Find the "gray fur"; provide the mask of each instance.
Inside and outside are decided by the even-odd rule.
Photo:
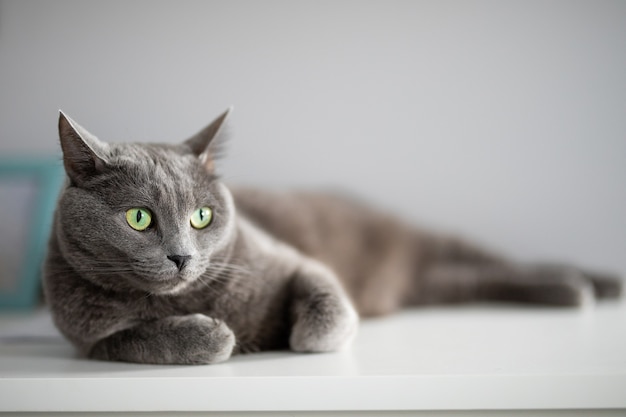
[[[45,291],[56,325],[83,355],[98,359],[151,363],[199,364],[224,361],[234,353],[287,348],[301,352],[333,351],[348,346],[356,332],[359,318],[389,313],[406,306],[439,303],[478,301],[509,301],[576,306],[598,297],[615,297],[621,292],[621,280],[564,266],[521,266],[463,241],[418,230],[357,202],[342,197],[316,193],[273,193],[257,190],[227,188],[214,173],[214,158],[223,139],[227,111],[195,136],[178,145],[104,143],[61,113],[58,128],[68,180],[58,203],[45,268]],[[154,216],[154,225],[141,233],[126,224],[125,211],[134,207],[150,208]],[[189,219],[195,208],[210,206],[214,214],[212,223],[203,230],[192,229]],[[182,269],[167,257],[189,257]]]

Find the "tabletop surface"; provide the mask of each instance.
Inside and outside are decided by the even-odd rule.
[[[603,303],[582,309],[543,308],[507,305],[484,305],[414,309],[387,317],[363,321],[355,343],[348,351],[326,354],[299,354],[288,352],[271,352],[237,356],[223,364],[200,366],[165,366],[102,362],[78,358],[70,345],[56,332],[46,311],[25,315],[0,315],[0,411],[135,411],[176,410],[183,411],[406,410],[626,408],[626,301]]]

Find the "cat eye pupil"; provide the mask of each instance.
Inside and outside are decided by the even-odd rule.
[[[139,210],[138,210],[136,215],[136,219],[137,223],[140,223],[143,216],[141,211]]]

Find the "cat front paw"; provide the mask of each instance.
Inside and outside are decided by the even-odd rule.
[[[134,327],[120,331],[100,340],[90,349],[88,356],[94,359],[155,364],[211,364],[225,361],[231,356],[235,343],[235,337],[232,331],[224,322],[199,314],[180,316],[172,316],[142,323]]]
[[[222,362],[228,359],[232,354],[235,344],[235,336],[231,329],[222,321],[200,314],[194,314],[192,315],[171,317],[172,323],[178,336],[176,341],[178,354],[177,363],[194,364],[210,364]]]
[[[340,350],[349,346],[356,335],[359,321],[358,315],[352,304],[346,297],[335,294],[316,294],[307,299],[300,302],[295,311],[296,319],[291,332],[289,343],[292,350],[299,352],[328,352]]]

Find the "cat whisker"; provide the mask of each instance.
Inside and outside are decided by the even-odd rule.
[[[205,274],[200,278],[207,280],[213,283],[223,285],[230,285],[227,291],[227,295],[232,297],[238,291],[231,291],[235,288],[245,290],[254,288],[256,284],[251,281],[247,279],[237,279],[243,277],[240,275],[234,275],[230,274],[225,271],[221,271],[221,273]]]
[[[214,269],[227,270],[225,271],[238,272],[248,274],[250,274],[251,271],[247,268],[239,265],[226,263],[218,263],[212,262],[209,264],[209,268],[214,267]]]
[[[217,296],[223,294],[215,288],[213,288],[210,284],[205,281],[200,277],[197,278],[198,282],[199,282],[205,286],[212,294]]]

